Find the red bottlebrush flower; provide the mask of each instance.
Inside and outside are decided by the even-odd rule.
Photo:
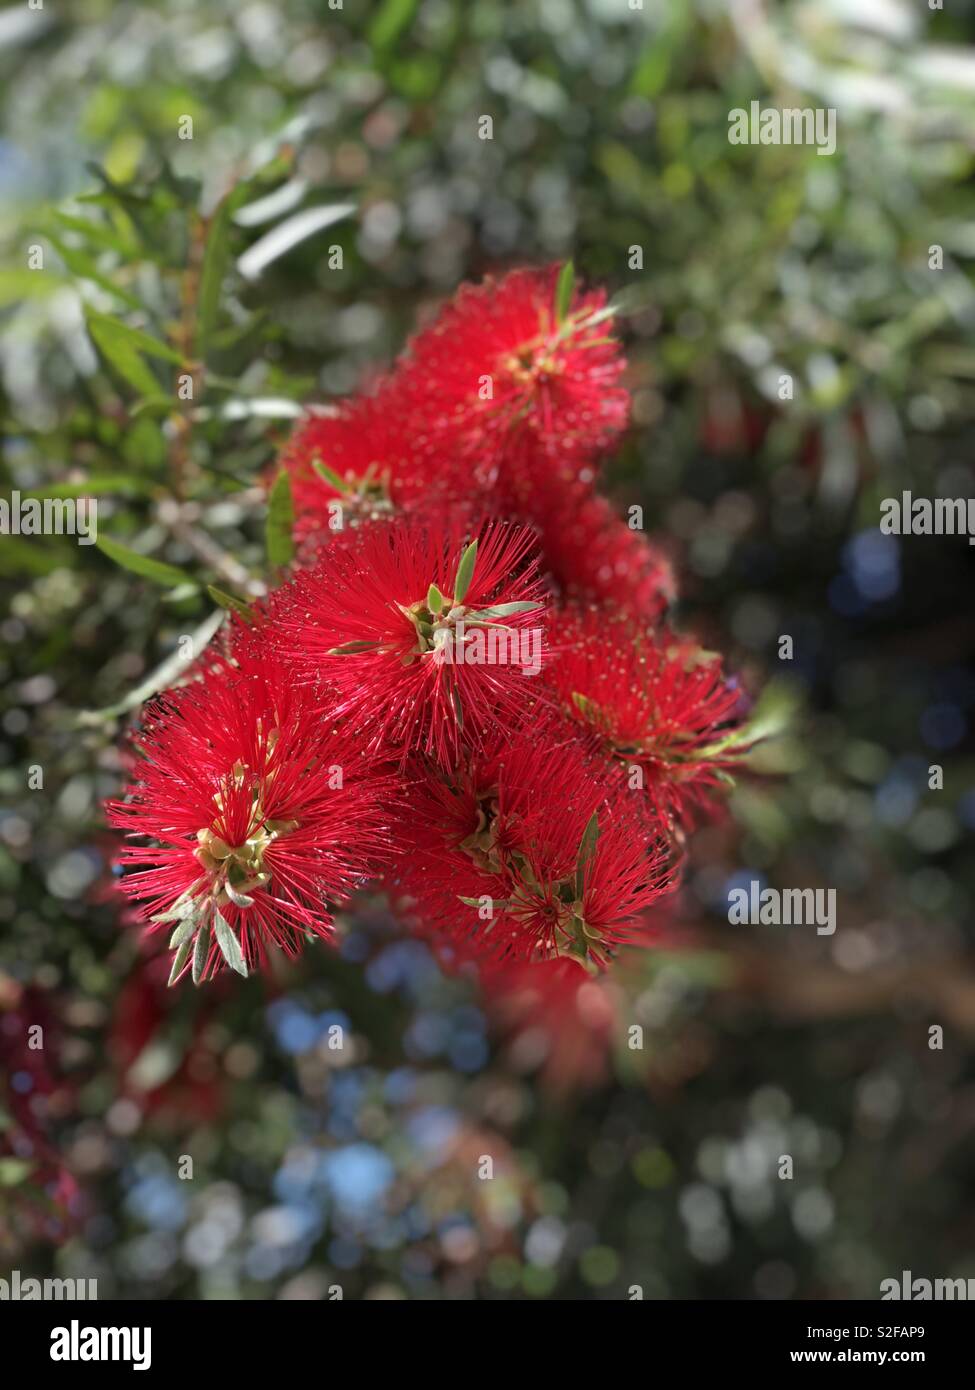
[[[290,475],[295,509],[295,538],[306,549],[362,522],[383,519],[412,510],[440,508],[472,495],[469,471],[450,450],[434,465],[418,451],[412,436],[413,407],[393,380],[386,379],[374,393],[350,398],[327,412],[308,415],[299,425],[282,452],[280,462]]]
[[[326,548],[317,567],[299,576],[271,602],[271,621],[282,650],[304,675],[320,681],[333,693],[329,707],[334,717],[351,719],[373,752],[405,759],[412,752],[428,753],[443,765],[453,765],[463,744],[478,746],[487,732],[514,725],[538,699],[541,683],[530,679],[541,671],[545,633],[542,589],[530,531],[500,523],[486,523],[468,545],[460,523],[407,520],[363,526]]]
[[[749,735],[740,726],[742,691],[725,677],[719,657],[666,630],[652,635],[617,615],[592,607],[566,609],[557,617],[561,642],[547,674],[564,711],[599,741],[603,751],[629,769],[629,786],[646,789],[654,813],[673,829],[750,747]]]
[[[395,886],[422,933],[461,958],[538,962],[568,956],[594,968],[604,968],[614,947],[639,938],[633,917],[672,886],[665,849],[610,764],[592,756],[567,724],[543,719],[540,725],[497,736],[493,745],[452,775],[428,765],[416,768],[416,780],[408,792],[402,836],[408,851],[395,875]]]
[[[582,500],[568,499],[548,507],[536,505],[522,515],[536,527],[543,565],[564,597],[598,604],[646,623],[657,623],[676,596],[676,583],[669,561],[640,531],[631,529],[616,513],[608,499],[596,494]]]
[[[259,638],[238,640],[234,663],[214,658],[202,678],[157,700],[135,745],[143,758],[126,800],[109,803],[109,821],[132,836],[155,842],[122,849],[122,864],[139,869],[123,878],[122,890],[145,903],[143,917],[172,932],[173,980],[191,968],[195,981],[211,976],[227,963],[242,974],[265,961],[269,944],[296,956],[305,937],[329,937],[332,930],[331,904],[355,889],[389,848],[383,804],[390,796],[390,778],[371,775],[347,729],[338,730],[321,716],[320,701],[311,687],[297,686]]]
[[[567,958],[539,963],[504,965],[483,968],[481,977],[488,1013],[510,1040],[510,1060],[520,1070],[540,1069],[540,1080],[558,1094],[595,1087],[606,1080],[613,1033],[619,1008],[617,994],[605,976],[595,979],[577,962]]]
[[[409,405],[416,448],[433,459],[459,455],[468,460],[478,486],[498,486],[502,498],[524,502],[545,478],[584,491],[594,479],[593,461],[610,447],[628,423],[629,393],[617,383],[625,365],[617,344],[608,334],[611,318],[603,291],[576,295],[557,267],[515,270],[499,280],[488,277],[479,286],[463,285],[430,326],[412,340],[396,375],[402,398]],[[558,305],[560,285],[569,289],[569,303]]]

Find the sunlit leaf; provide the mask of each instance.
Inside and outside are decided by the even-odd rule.
[[[275,481],[269,494],[266,528],[266,551],[268,563],[272,570],[282,568],[289,564],[293,556],[294,548],[292,533],[294,514],[290,477],[286,471],[281,471]]]
[[[105,554],[121,567],[162,586],[171,586],[193,583],[192,577],[176,567],[141,554],[107,537],[99,536],[96,541],[97,547]]]

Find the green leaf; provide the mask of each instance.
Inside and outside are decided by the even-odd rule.
[[[183,359],[175,349],[144,331],[130,326],[114,318],[89,310],[86,316],[90,332],[95,323],[108,336],[123,342],[127,342],[136,353],[141,352],[179,366],[183,365]]]
[[[198,302],[197,351],[200,357],[205,357],[210,346],[218,315],[223,284],[230,258],[229,232],[232,215],[246,196],[246,184],[241,184],[229,192],[218,205],[209,223],[201,273]]]
[[[253,905],[254,898],[246,894],[240,892],[227,880],[224,885],[226,893],[232,902],[239,907],[243,908],[247,908]]]
[[[139,253],[138,245],[129,237],[123,234],[116,228],[110,228],[99,222],[65,212],[59,209],[53,209],[50,216],[63,228],[84,237],[91,245],[115,251],[127,261],[137,257]]]
[[[12,1157],[2,1157],[0,1161],[0,1187],[12,1187],[20,1185],[33,1169],[33,1164],[29,1161]]]
[[[577,860],[576,875],[576,897],[581,900],[585,885],[585,876],[588,865],[594,855],[599,835],[598,813],[594,811],[583,833]]]
[[[337,473],[326,465],[321,460],[315,459],[312,463],[312,468],[320,478],[337,492],[344,494],[350,492],[350,484]]]
[[[600,715],[600,710],[597,704],[590,698],[579,692],[573,692],[571,698],[574,706],[584,718],[594,721],[598,720]]]
[[[143,397],[157,397],[160,393],[160,384],[132,343],[131,331],[117,321],[102,315],[89,315],[88,328],[92,338],[103,355],[123,379]]]
[[[348,643],[328,650],[327,654],[335,656],[343,656],[377,648],[381,643],[373,641],[353,641]]]
[[[219,910],[216,910],[214,920],[215,930],[218,944],[226,962],[234,970],[245,978],[248,974],[248,970],[237,936]]]
[[[282,469],[274,483],[269,496],[266,526],[266,549],[268,564],[273,569],[283,568],[291,561],[294,551],[292,532],[294,512],[290,480],[288,473]]]
[[[91,474],[82,482],[59,482],[22,490],[24,496],[63,498],[76,498],[116,493],[135,496],[144,495],[151,491],[153,484],[148,480],[128,474]]]
[[[563,266],[559,274],[556,286],[554,311],[556,323],[560,324],[564,321],[569,309],[575,287],[575,274],[573,262],[570,258]]]
[[[207,585],[207,591],[211,598],[223,609],[237,613],[249,624],[253,621],[253,613],[249,604],[245,601],[220,589],[213,585]]]
[[[462,603],[469,589],[473,575],[476,561],[478,543],[476,539],[467,546],[462,555],[459,563],[454,584],[453,600],[455,604]]]
[[[100,270],[95,262],[85,253],[66,245],[61,239],[49,234],[48,239],[56,249],[67,267],[75,277],[90,280],[108,293],[119,299],[133,309],[142,312],[142,306],[137,298],[128,291],[119,287]]]
[[[428,590],[427,601],[427,606],[431,613],[438,616],[443,610],[444,599],[441,592],[435,583],[432,582]]]
[[[173,985],[184,968],[193,947],[193,939],[186,939],[179,947],[175,954],[168,982],[169,987]]]
[[[517,614],[541,610],[543,605],[539,603],[526,601],[516,601],[492,606],[469,613],[467,618],[483,618],[487,619],[511,616]]]
[[[192,972],[193,984],[198,985],[202,977],[208,957],[211,932],[210,923],[204,922],[200,927],[196,937],[193,951]]]
[[[196,908],[191,905],[191,910],[173,931],[169,943],[169,949],[176,950],[183,945],[191,942],[195,932],[196,924]]]
[[[143,555],[106,537],[99,536],[96,541],[97,547],[112,560],[123,568],[163,586],[171,587],[193,582],[191,577],[176,567]]]
[[[374,49],[385,49],[392,45],[411,21],[417,8],[417,0],[385,0],[369,27],[368,34],[368,41]]]

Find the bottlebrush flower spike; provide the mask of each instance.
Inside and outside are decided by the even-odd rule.
[[[645,788],[654,814],[671,827],[688,818],[693,802],[698,804],[748,749],[752,741],[741,723],[742,691],[723,674],[720,657],[666,630],[651,635],[618,615],[593,607],[570,607],[558,613],[559,647],[547,674],[564,711],[597,739],[602,750],[628,770],[630,785]]]
[[[591,755],[567,724],[543,719],[511,735],[498,732],[492,749],[472,757],[465,767],[449,775],[429,764],[415,767],[415,780],[407,794],[401,833],[407,850],[393,879],[404,906],[440,949],[448,945],[459,959],[536,962],[568,957],[592,969],[605,968],[613,949],[640,936],[633,917],[673,886],[664,846],[609,764]]]
[[[543,565],[564,597],[604,605],[615,614],[622,613],[646,623],[657,623],[676,596],[676,582],[668,559],[639,531],[633,530],[618,516],[607,498],[596,494],[583,498],[548,496],[541,492],[530,506],[521,509],[519,517],[532,523],[537,532]]]
[[[353,721],[373,752],[404,759],[412,752],[427,753],[444,766],[453,766],[463,745],[478,746],[487,732],[517,724],[539,697],[545,635],[543,593],[531,531],[501,523],[485,523],[470,542],[459,522],[406,520],[365,525],[327,546],[316,568],[300,575],[271,601],[271,624],[282,651],[302,678],[320,682],[330,691],[328,705],[333,717]]]
[[[330,539],[337,533],[366,521],[382,519],[413,510],[441,508],[472,494],[468,470],[450,450],[432,469],[415,445],[412,427],[412,405],[388,377],[372,393],[353,397],[324,412],[310,414],[300,423],[281,454],[280,463],[290,474],[295,510],[295,539],[301,549]]]
[[[594,476],[594,459],[609,448],[627,425],[630,394],[617,383],[626,363],[608,332],[612,317],[603,292],[576,293],[571,267],[515,270],[499,280],[488,277],[478,286],[464,285],[433,322],[412,340],[395,374],[402,398],[408,401],[416,448],[436,461],[448,453],[468,459],[479,487],[498,485],[505,510],[510,500],[523,501],[537,487],[539,471],[569,487],[587,489]]]
[[[238,641],[235,663],[214,658],[201,679],[162,697],[151,709],[135,748],[143,757],[125,800],[108,803],[109,821],[132,837],[148,837],[152,844],[125,846],[121,862],[139,870],[122,877],[122,890],[144,904],[143,915],[158,930],[168,929],[175,956],[170,982],[190,971],[196,983],[228,965],[243,975],[265,961],[270,944],[296,956],[305,938],[331,936],[333,906],[358,886],[390,848],[383,805],[392,796],[389,777],[373,776],[348,733],[323,720],[313,689],[296,686],[259,638],[245,636]]]

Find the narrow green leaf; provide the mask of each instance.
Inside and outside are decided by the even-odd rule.
[[[138,244],[115,228],[111,228],[99,222],[55,209],[51,211],[51,217],[64,229],[77,233],[94,246],[115,251],[126,260],[131,260],[139,255]]]
[[[451,697],[458,729],[462,731],[464,726],[463,709],[458,690],[456,685],[451,686]]]
[[[574,262],[570,259],[563,266],[559,274],[556,286],[555,299],[555,319],[557,324],[561,324],[567,315],[571,302],[575,286]]]
[[[490,606],[467,615],[468,617],[487,618],[505,617],[533,611],[540,611],[543,605],[539,603],[524,601],[519,601]]]
[[[326,465],[321,460],[315,459],[312,463],[313,470],[322,480],[335,490],[343,494],[350,492],[350,484],[337,473]]]
[[[289,473],[282,470],[274,482],[269,496],[266,526],[266,551],[268,563],[272,570],[285,567],[292,559],[294,551],[292,532],[294,513]]]
[[[594,854],[599,836],[598,813],[594,811],[583,833],[577,861],[576,876],[576,897],[581,900],[584,890],[586,869]]]
[[[372,48],[381,50],[390,47],[410,23],[417,8],[417,0],[385,0],[368,29],[368,39]]]
[[[473,575],[476,561],[478,543],[475,538],[465,549],[460,560],[454,584],[454,591],[453,596],[455,604],[462,603],[469,589]]]
[[[206,966],[209,950],[211,931],[210,922],[203,922],[197,934],[193,951],[192,972],[193,984],[199,984]]]
[[[427,606],[433,615],[439,615],[443,609],[444,599],[441,592],[435,583],[432,582],[428,590],[427,601]]]
[[[253,621],[253,613],[249,604],[245,601],[220,589],[213,585],[207,585],[207,591],[211,598],[223,609],[237,613],[249,624]]]
[[[183,945],[190,942],[194,934],[196,925],[196,914],[193,910],[185,919],[181,921],[171,935],[169,943],[169,949],[176,950]]]
[[[225,891],[232,902],[237,906],[243,908],[248,908],[253,905],[254,898],[249,895],[240,892],[228,881],[225,882]]]
[[[328,650],[327,654],[335,656],[343,656],[377,648],[381,644],[373,641],[354,641]]]
[[[245,978],[248,974],[248,970],[237,936],[219,910],[216,910],[214,919],[215,931],[218,944],[226,962],[234,970]]]
[[[86,317],[90,331],[93,324],[97,324],[104,333],[130,345],[133,350],[153,356],[178,366],[183,365],[183,359],[177,351],[165,343],[142,330],[134,328],[112,317],[89,310]]]
[[[102,354],[124,380],[138,392],[140,396],[154,398],[160,395],[160,384],[135,347],[127,330],[115,320],[101,315],[91,315],[88,319],[88,329],[93,340]]]
[[[148,479],[136,477],[130,474],[91,474],[82,482],[59,482],[22,490],[22,495],[43,498],[77,498],[115,493],[137,496],[150,493],[155,485]]]
[[[103,290],[117,298],[134,310],[142,312],[142,306],[137,298],[128,291],[113,283],[111,279],[101,271],[93,259],[84,252],[68,246],[59,238],[49,234],[48,239],[56,249],[67,267],[76,278],[87,279],[99,285]]]
[[[230,258],[229,235],[230,220],[239,200],[236,190],[232,190],[219,204],[209,224],[201,274],[198,303],[197,338],[197,352],[200,357],[205,357],[216,325],[222,288]]]
[[[191,577],[176,567],[143,555],[106,537],[98,536],[96,543],[97,547],[112,560],[123,568],[163,586],[170,587],[193,582]]]
[[[193,942],[191,938],[182,942],[175,954],[168,982],[169,987],[173,985],[183,970],[193,948]]]
[[[592,700],[588,697],[578,692],[573,692],[572,697],[572,701],[574,705],[583,716],[587,718],[594,718],[597,711],[597,708]]]

